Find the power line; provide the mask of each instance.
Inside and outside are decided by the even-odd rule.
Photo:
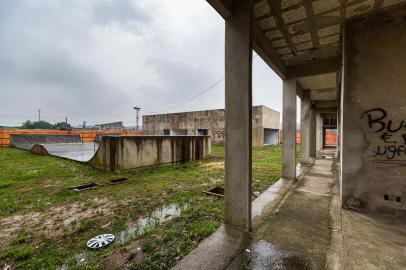
[[[32,118],[36,118],[39,116],[37,115],[28,115],[12,114],[0,114],[0,116],[11,117],[17,117]],[[58,116],[42,115],[42,117],[49,118],[64,118],[66,117]]]
[[[156,114],[166,112],[181,106],[191,101],[207,92],[212,89],[219,84],[224,81],[225,81],[225,78],[222,78],[222,79],[214,83],[210,86],[202,91],[196,95],[178,104],[168,108],[164,110],[153,112],[147,112],[145,113]],[[255,59],[258,55],[259,54],[255,54],[252,59]]]
[[[168,111],[183,105],[188,102],[202,95],[216,86],[225,80],[224,78],[216,82],[209,87],[204,90],[196,95],[174,106],[168,108],[164,110],[155,112],[146,112],[149,113],[160,113]]]

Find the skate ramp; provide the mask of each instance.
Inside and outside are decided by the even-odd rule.
[[[11,145],[14,147],[27,150],[31,150],[35,144],[40,144],[81,144],[81,139],[80,135],[65,135],[43,134],[10,134],[11,141]]]
[[[95,143],[58,143],[56,144],[36,144],[30,149],[32,153],[41,155],[45,155],[54,156],[71,160],[77,161],[83,163],[88,163],[93,157],[99,148],[99,144]]]

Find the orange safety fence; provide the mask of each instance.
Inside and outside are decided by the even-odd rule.
[[[326,131],[326,139],[325,144],[328,145],[333,145],[335,146],[337,142],[337,132],[335,131]],[[301,143],[301,139],[300,132],[297,132],[296,135],[296,143],[299,144]],[[283,141],[283,135],[281,131],[280,134],[280,142],[282,145]]]
[[[300,132],[296,132],[296,143],[299,144],[300,144],[301,141]],[[282,144],[283,142],[283,134],[281,130],[279,133],[279,143]]]
[[[335,131],[326,131],[325,145],[332,146],[336,146],[337,142],[337,132]]]
[[[0,147],[6,147],[11,145],[10,134],[32,134],[55,135],[80,135],[82,142],[94,142],[96,138],[97,134],[115,135],[130,136],[138,135],[142,135],[145,133],[142,131],[138,131],[130,130],[132,131],[118,130],[40,130],[18,129],[0,129]]]

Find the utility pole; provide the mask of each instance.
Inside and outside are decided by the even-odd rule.
[[[41,111],[39,108],[38,113],[38,121],[41,121]]]
[[[132,108],[136,110],[136,130],[139,130],[139,113],[141,109],[139,106],[136,106]]]
[[[69,118],[65,117],[65,123],[68,124],[68,119]]]

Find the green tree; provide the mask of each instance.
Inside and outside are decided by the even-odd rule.
[[[59,122],[55,124],[54,127],[55,129],[62,130],[72,130],[72,126],[68,123],[64,122]]]
[[[52,124],[45,121],[40,121],[32,122],[28,120],[29,121],[24,122],[22,126],[23,129],[52,129],[55,127]]]

